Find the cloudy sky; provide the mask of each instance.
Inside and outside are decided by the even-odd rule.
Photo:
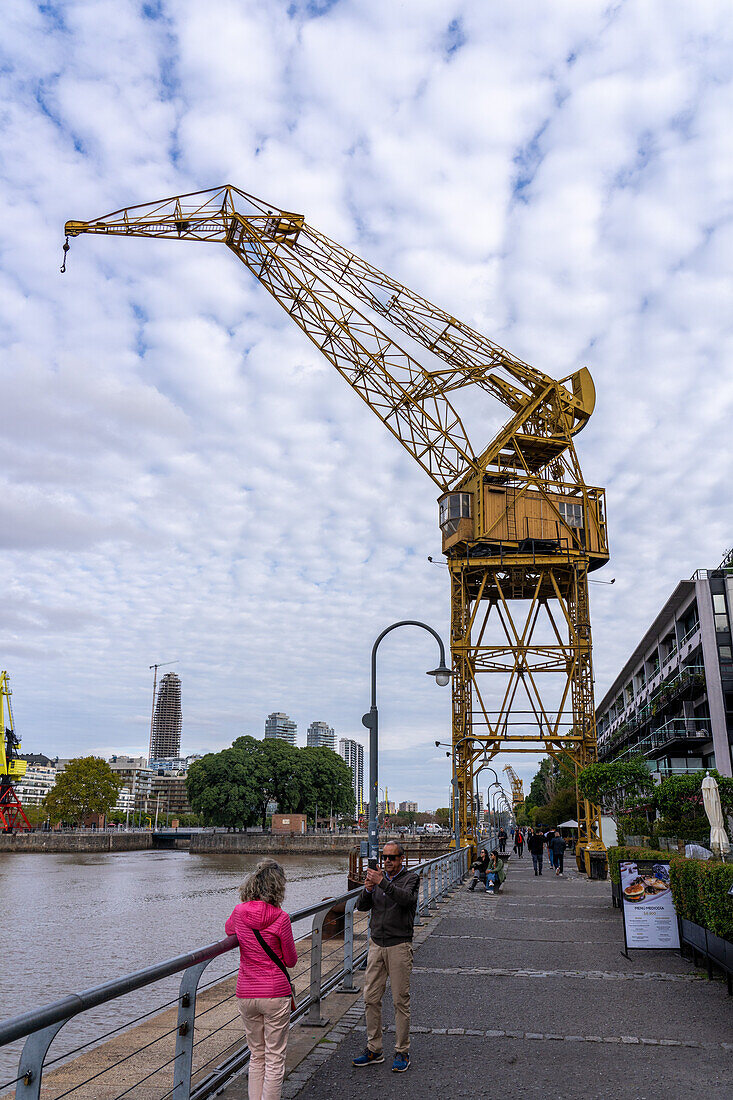
[[[183,682],[184,752],[220,749],[241,733],[261,734],[268,711],[286,710],[298,723],[301,742],[310,720],[325,719],[342,735],[362,737],[371,643],[382,627],[399,618],[423,617],[448,637],[447,571],[427,561],[440,552],[435,487],[265,292],[223,246],[83,237],[73,242],[66,276],[59,275],[64,221],[228,182],[292,211],[553,376],[588,365],[598,388],[598,409],[577,442],[586,480],[607,487],[612,560],[592,592],[597,698],[602,694],[677,580],[718,563],[733,541],[731,518],[731,335],[733,16],[726,0],[553,1],[343,0],[4,0],[0,86],[2,241],[0,246],[2,642],[0,664],[10,672],[17,728],[26,750],[63,756],[147,749],[153,662],[172,661]],[[437,659],[429,636],[404,629],[380,651],[381,772],[392,796],[445,805],[449,767],[432,740],[449,736],[450,696],[423,675]],[[501,410],[495,405],[473,431],[480,451]],[[528,782],[538,762],[523,756],[517,768]]]

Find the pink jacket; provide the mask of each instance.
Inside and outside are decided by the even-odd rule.
[[[237,935],[240,947],[240,966],[237,981],[236,996],[242,998],[269,998],[290,996],[291,991],[285,976],[263,950],[254,935],[254,930],[259,931],[265,942],[284,963],[286,967],[293,967],[298,959],[289,916],[281,909],[262,901],[258,900],[238,904],[225,924],[226,935]]]

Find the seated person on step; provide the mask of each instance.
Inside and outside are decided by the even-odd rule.
[[[492,850],[489,859],[489,864],[486,873],[486,884],[485,888],[488,893],[497,893],[506,877],[506,871],[504,866],[504,862],[499,856],[496,850]]]
[[[482,848],[478,859],[472,863],[473,874],[473,878],[468,891],[473,891],[478,883],[485,884],[485,877],[489,866],[490,858],[487,849]]]

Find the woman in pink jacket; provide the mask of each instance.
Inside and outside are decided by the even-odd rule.
[[[289,1030],[291,988],[288,976],[270,956],[268,950],[287,968],[295,965],[297,957],[289,916],[281,908],[285,892],[285,875],[281,865],[265,858],[247,878],[240,889],[241,904],[237,905],[225,925],[226,934],[236,934],[240,947],[240,963],[236,991],[250,1053],[248,1088],[249,1100],[280,1100]]]

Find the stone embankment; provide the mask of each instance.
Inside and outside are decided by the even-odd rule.
[[[360,842],[364,835],[338,834],[304,835],[273,835],[238,833],[194,833],[191,838],[190,853],[242,853],[251,854],[348,855]],[[447,851],[450,841],[449,837],[389,837],[400,841],[409,853],[410,861],[432,858]]]
[[[11,836],[0,832],[0,852],[140,852],[153,847],[152,834],[147,832],[141,833],[55,833],[15,833]]]

